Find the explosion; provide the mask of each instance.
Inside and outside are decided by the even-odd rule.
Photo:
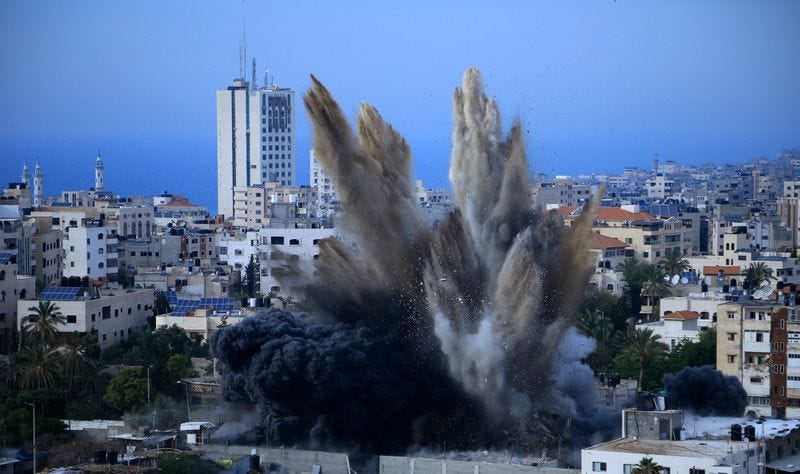
[[[582,361],[594,348],[594,342],[573,330],[573,317],[592,271],[588,253],[594,203],[588,203],[569,228],[555,214],[532,207],[527,160],[519,121],[504,136],[497,105],[484,94],[480,72],[469,68],[454,95],[454,127],[450,175],[456,207],[434,230],[423,224],[414,196],[409,145],[369,104],[362,104],[354,132],[328,90],[315,78],[304,102],[313,125],[315,156],[335,180],[342,207],[336,225],[357,240],[357,251],[334,239],[322,240],[312,283],[306,287],[305,296],[313,316],[269,310],[238,325],[216,331],[210,343],[218,360],[227,400],[255,402],[260,412],[252,433],[260,443],[333,448],[357,447],[382,454],[400,453],[416,446],[443,449],[514,448],[535,453],[553,453],[562,442],[577,444],[579,436],[590,436],[605,413],[596,412],[593,373]]]

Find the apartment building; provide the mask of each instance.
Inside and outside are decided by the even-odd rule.
[[[0,250],[0,354],[6,354],[14,350],[13,337],[17,312],[17,305],[19,301],[32,297],[35,293],[35,277],[19,275],[16,259],[16,254]]]
[[[65,253],[62,243],[63,237],[63,232],[57,229],[53,229],[50,219],[42,218],[32,218],[33,233],[32,237],[33,247],[34,272],[37,279],[46,285],[59,281],[63,273],[63,269]]]
[[[65,252],[64,268],[63,275],[69,277],[74,276],[79,277],[88,276],[94,280],[115,281],[119,267],[116,227],[104,226],[100,220],[83,219],[75,226],[65,227],[63,245]]]
[[[572,179],[566,178],[557,179],[550,182],[543,182],[537,186],[533,186],[533,199],[534,205],[544,208],[552,208],[562,206],[576,206],[592,198],[591,185],[576,184]]]
[[[278,208],[280,204],[291,204],[295,213],[306,219],[314,219],[318,194],[317,188],[305,186],[288,186],[273,182],[269,182],[259,185],[234,188],[234,226],[253,228],[265,226],[276,226],[276,220],[280,213]]]
[[[760,415],[782,418],[796,418],[800,416],[800,320],[798,316],[796,303],[800,301],[800,296],[787,291],[769,301],[751,301],[744,303],[727,303],[719,306],[719,315],[717,333],[717,368],[724,373],[739,378],[748,394],[748,409]]]
[[[131,290],[99,290],[94,287],[85,288],[69,287],[46,287],[37,298],[18,302],[16,324],[18,331],[21,326],[22,320],[28,313],[28,308],[37,306],[40,301],[49,301],[55,304],[66,318],[66,322],[57,326],[58,332],[84,334],[93,331],[97,332],[98,342],[101,348],[106,348],[120,341],[135,332],[146,330],[148,326],[147,319],[152,316],[152,309],[154,302],[154,293],[153,289]]]

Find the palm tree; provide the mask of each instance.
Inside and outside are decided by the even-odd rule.
[[[49,351],[44,346],[36,345],[37,346],[24,348],[18,352],[17,357],[19,364],[19,386],[23,389],[37,389],[54,387],[56,383],[58,371],[58,353],[55,351]]]
[[[660,474],[665,468],[654,462],[652,458],[644,457],[638,464],[633,467],[631,474]]]
[[[643,264],[638,261],[635,257],[630,257],[617,266],[617,271],[621,272],[623,279],[626,282],[625,289],[627,293],[627,298],[629,302],[629,315],[634,316],[639,313],[641,306],[641,295],[643,279]]]
[[[64,380],[68,382],[68,388],[71,388],[76,381],[80,381],[88,379],[94,372],[95,365],[93,361],[87,356],[85,346],[81,338],[73,336],[66,339],[62,345],[57,349],[60,354],[60,362],[61,370]]]
[[[667,252],[664,259],[659,262],[659,265],[663,268],[667,275],[678,275],[682,272],[691,269],[691,265],[689,263],[678,251],[674,252]]]
[[[652,264],[645,264],[643,271],[644,278],[643,281],[643,289],[650,299],[651,313],[651,319],[655,319],[657,298],[667,295],[669,292],[670,285],[667,280],[667,274],[659,266]]]
[[[750,290],[756,289],[763,284],[776,279],[771,268],[767,266],[764,262],[760,262],[756,263],[752,263],[744,272],[744,285],[745,289]]]
[[[29,307],[30,313],[22,319],[21,324],[24,334],[34,340],[40,345],[47,348],[52,341],[54,341],[58,333],[58,325],[62,325],[66,323],[66,319],[60,311],[60,308],[50,301],[40,301],[37,306]]]
[[[665,354],[667,350],[666,344],[662,343],[659,335],[654,335],[652,330],[648,328],[637,329],[631,333],[625,346],[619,356],[639,364],[639,375],[638,384],[640,391],[642,388],[643,379],[645,366],[655,359]]]
[[[593,338],[599,344],[604,344],[611,338],[613,331],[613,326],[610,320],[599,311],[591,311],[587,309],[578,316],[577,329],[583,334]]]

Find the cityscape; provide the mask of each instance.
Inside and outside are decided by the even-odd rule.
[[[180,93],[159,95],[147,89],[151,73],[167,78],[177,66],[161,59],[163,44],[149,38],[129,44],[127,69],[152,61],[153,69],[125,82],[98,121],[92,86],[75,86],[72,68],[62,74],[75,95],[63,103],[48,95],[25,111],[18,92],[4,94],[0,188],[0,473],[314,473],[747,474],[800,472],[800,127],[794,46],[800,39],[795,3],[682,5],[696,16],[691,21],[662,3],[644,7],[613,3],[582,8],[547,2],[509,6],[509,25],[531,21],[522,43],[555,35],[553,64],[529,82],[529,64],[515,74],[504,63],[519,60],[516,50],[496,58],[479,46],[435,63],[401,90],[392,58],[425,57],[425,44],[412,42],[397,21],[420,12],[346,2],[338,10],[308,5],[197,4],[198,18],[170,24],[194,4],[168,3],[157,20],[150,9],[77,2],[68,12],[59,4],[10,2],[0,9],[10,35],[43,35],[44,42],[3,49],[6,65],[20,65],[0,78],[12,90],[31,69],[27,56],[61,39],[79,49],[96,44],[95,32],[79,39],[71,28],[118,26],[101,50],[147,27],[157,35],[197,35],[186,56],[224,64]],[[502,15],[489,5],[467,2],[457,14],[455,5],[422,7],[433,18],[414,25],[420,38],[470,38],[444,22]],[[349,78],[370,40],[326,30],[348,18],[363,23],[364,33],[386,29],[385,55],[367,55],[366,82],[386,76],[386,88]],[[607,71],[633,76],[671,64],[649,90],[670,95],[671,81],[685,85],[672,95],[654,98],[635,85],[606,87]],[[645,32],[629,18],[652,12],[660,26],[682,24],[664,37],[618,44],[616,30]],[[124,108],[133,117],[174,96],[176,110],[188,89],[199,104],[143,122],[111,120]],[[305,39],[290,39],[275,15],[308,9]],[[553,100],[559,81],[611,94],[599,101],[591,91]],[[117,67],[118,60],[81,52],[76,61]],[[582,33],[548,24],[568,16]],[[715,72],[703,83],[681,67]],[[485,32],[507,41],[508,30],[491,25]],[[217,44],[225,37],[227,57],[212,58]],[[577,62],[564,57],[596,42]],[[270,54],[279,67],[259,63],[258,54]],[[37,120],[49,131],[31,139]],[[450,88],[427,94],[427,87],[442,82]],[[203,136],[178,152],[185,136]],[[701,52],[681,35],[695,33]],[[216,15],[220,31],[203,30]],[[597,50],[615,66],[598,65]],[[768,63],[780,68],[750,73]],[[332,50],[341,66],[328,62]]]

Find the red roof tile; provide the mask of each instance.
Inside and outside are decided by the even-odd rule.
[[[711,266],[703,266],[703,275],[713,276],[718,275],[719,271],[722,270],[724,275],[728,276],[739,275],[741,274],[741,267],[737,266],[725,266],[715,265]]]
[[[593,232],[591,235],[591,249],[620,249],[628,247],[624,242],[618,239],[611,237],[605,236],[598,232]]]
[[[681,310],[683,311],[676,311],[669,314],[665,314],[661,319],[670,320],[688,320],[695,319],[699,318],[699,313],[695,311]]]

